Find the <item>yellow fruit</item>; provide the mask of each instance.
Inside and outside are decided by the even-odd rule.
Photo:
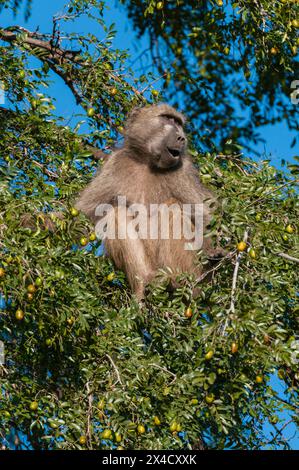
[[[237,246],[237,250],[240,252],[242,252],[246,250],[247,246],[246,242],[242,241],[238,243]]]
[[[80,435],[79,441],[80,445],[85,445],[87,441],[86,436],[82,435],[81,437]]]
[[[192,405],[197,405],[199,403],[198,399],[192,399],[191,402]]]
[[[261,375],[257,375],[255,379],[255,380],[257,384],[261,384],[263,381],[263,376]]]
[[[47,346],[51,346],[52,342],[53,341],[49,338],[47,339],[46,340],[46,344]]]
[[[25,71],[23,70],[21,70],[18,75],[20,79],[24,79],[26,75]]]
[[[70,326],[73,325],[73,324],[75,320],[75,318],[73,317],[71,317],[67,319],[67,322]]]
[[[158,425],[162,424],[161,423],[160,419],[156,416],[155,415],[153,421],[154,419],[154,424],[158,426]]]
[[[5,275],[5,270],[2,268],[0,268],[0,278],[4,277]]]
[[[158,97],[159,95],[159,91],[154,89],[151,91],[152,96],[154,97]]]
[[[24,317],[24,313],[21,309],[17,309],[17,311],[15,313],[15,318],[18,320],[22,320]]]
[[[112,433],[110,429],[105,429],[102,433],[102,438],[105,439],[111,439],[112,435]]]
[[[189,306],[189,308],[187,308],[184,314],[186,318],[191,318],[193,314],[192,310]]]
[[[169,428],[171,432],[176,432],[177,430],[177,424],[175,421],[171,423]]]
[[[90,242],[91,241],[95,241],[97,237],[96,236],[95,232],[92,232],[89,237]]]
[[[207,360],[211,360],[214,354],[213,350],[209,350],[205,355],[205,359]]]
[[[124,450],[124,447],[120,446],[118,446],[116,450]]]
[[[109,273],[107,276],[107,280],[111,282],[112,281],[113,281],[115,277],[115,273],[113,272]]]
[[[176,431],[179,432],[183,429],[182,428],[181,424],[177,424]]]
[[[270,52],[272,55],[276,55],[278,53],[278,49],[276,47],[272,47],[270,50]]]
[[[289,225],[286,226],[285,231],[289,234],[293,234],[294,232],[294,228],[293,226],[289,224]]]
[[[70,210],[70,214],[74,217],[77,217],[79,215],[79,211],[74,207],[73,206]]]
[[[252,259],[256,259],[256,253],[254,249],[252,248],[251,248],[248,253],[249,255]]]
[[[289,238],[287,234],[283,234],[282,237],[284,241],[288,241],[289,239]]]
[[[27,286],[27,291],[32,294],[35,293],[36,289],[36,287],[32,284],[31,284]]]
[[[162,10],[164,5],[162,1],[161,1],[159,2],[158,2],[156,6],[157,10]]]
[[[292,21],[292,26],[296,28],[299,28],[299,20],[295,19]]]
[[[86,246],[88,242],[87,238],[83,237],[81,237],[80,242],[81,246]]]
[[[89,117],[93,117],[95,114],[95,110],[94,108],[90,108],[87,110],[87,114]]]
[[[230,51],[230,48],[229,47],[225,47],[223,52],[224,52],[225,55],[229,55]]]
[[[217,5],[219,6],[223,6],[223,0],[217,0]]]
[[[258,221],[260,221],[262,219],[262,215],[263,214],[260,213],[256,214],[255,220]]]
[[[27,295],[27,299],[30,303],[32,301],[34,297],[32,293],[28,293]]]
[[[206,395],[205,400],[207,404],[212,404],[214,402],[215,398],[214,394],[208,394],[210,395]]]
[[[238,344],[234,342],[233,342],[231,346],[231,352],[234,354],[238,352]]]
[[[146,432],[145,427],[141,424],[139,424],[137,428],[137,432],[140,434],[144,434]]]
[[[110,91],[110,93],[113,97],[114,96],[117,94],[117,89],[116,88],[112,88]]]
[[[32,401],[34,402],[31,402],[29,407],[31,411],[36,411],[38,408],[38,402],[36,401]]]
[[[120,434],[116,432],[115,435],[115,441],[119,443],[120,442],[122,441],[122,437],[121,434]]]

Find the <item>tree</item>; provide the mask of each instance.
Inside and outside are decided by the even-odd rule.
[[[127,54],[112,48],[113,30],[102,21],[103,1],[72,0],[61,17],[54,17],[52,33],[33,32],[19,26],[0,28],[0,71],[9,105],[0,107],[1,154],[0,265],[0,338],[5,348],[5,363],[1,366],[0,433],[2,445],[9,448],[62,449],[99,449],[115,447],[130,449],[230,448],[244,449],[289,447],[282,434],[281,410],[287,410],[298,424],[298,215],[298,158],[284,169],[275,169],[267,160],[258,162],[239,152],[237,135],[233,133],[224,153],[218,152],[209,138],[209,152],[192,146],[194,161],[199,164],[202,180],[217,192],[223,202],[211,225],[211,235],[220,237],[228,255],[211,271],[211,281],[183,276],[183,286],[171,295],[167,291],[163,272],[160,285],[152,288],[143,307],[138,305],[130,295],[123,272],[116,272],[107,258],[101,256],[102,242],[94,240],[93,227],[73,209],[73,202],[80,189],[89,181],[101,159],[122,130],[124,115],[135,105],[158,99],[151,91],[154,79],[151,73],[137,79],[126,65]],[[275,59],[277,74],[286,80],[296,65],[295,56],[284,60],[284,49],[279,51],[280,59],[262,56],[262,44],[266,35],[257,29],[249,34],[244,2],[239,2],[243,13],[229,28],[219,26],[219,8],[224,22],[222,2],[206,2],[199,10],[208,41],[227,30],[251,52],[254,43],[260,49],[251,71],[272,67]],[[156,30],[171,44],[187,40],[196,2],[148,2],[146,12],[140,7],[141,2],[126,2],[140,31]],[[60,77],[82,108],[89,123],[89,134],[81,133],[79,124],[74,128],[65,127],[46,91],[55,75]],[[166,77],[165,99],[175,85],[186,98],[186,109],[204,110],[201,95],[194,94],[189,102],[192,56],[195,45],[180,77]],[[62,24],[80,18],[84,13],[97,22],[107,36],[64,34]],[[213,52],[204,41],[197,52],[207,49],[208,63],[214,59],[222,71],[240,67],[221,47]],[[224,116],[219,103],[214,102],[205,123],[212,123],[212,137],[221,141],[222,133],[232,129],[232,120],[217,128],[217,114]],[[251,99],[248,107],[268,116],[267,107],[262,101],[271,95],[272,85],[265,83]],[[274,29],[284,28],[280,14],[292,19],[294,3],[278,2],[277,16],[272,19]],[[255,13],[257,22],[267,21],[270,3],[246,2]],[[286,388],[286,398],[281,398],[269,380],[275,372]],[[64,213],[64,219],[52,216],[56,231],[47,230],[43,214],[56,211]],[[286,103],[281,105],[290,124],[294,125],[295,110]],[[178,11],[186,20],[186,29],[175,30],[174,20]],[[28,212],[34,218],[31,229],[20,226],[20,221]],[[224,106],[234,107],[233,98],[228,102],[229,88],[223,87]],[[295,37],[293,25],[283,43],[287,49]],[[192,286],[201,284],[200,299],[192,299]],[[267,421],[273,426],[273,437],[265,436],[263,427]],[[22,3],[4,0],[1,5],[18,9]],[[241,124],[238,128],[238,136],[250,138]],[[174,52],[178,64],[181,54],[176,45]],[[283,100],[283,90],[275,90],[276,96]],[[265,52],[270,43],[264,42]]]

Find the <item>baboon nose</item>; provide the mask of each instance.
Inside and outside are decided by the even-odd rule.
[[[178,142],[180,143],[184,143],[186,139],[185,138],[184,136],[180,135],[177,137]]]

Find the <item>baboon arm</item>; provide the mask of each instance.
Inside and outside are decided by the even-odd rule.
[[[113,199],[117,196],[117,182],[118,178],[114,170],[114,161],[113,157],[108,157],[110,158],[104,165],[95,177],[82,192],[75,204],[75,207],[82,212],[94,222],[96,219],[95,212],[97,207],[101,204],[112,204]]]

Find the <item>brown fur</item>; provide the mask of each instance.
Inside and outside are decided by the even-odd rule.
[[[125,196],[129,203],[143,203],[147,208],[151,204],[171,203],[175,202],[180,204],[195,203],[201,203],[205,200],[210,199],[204,206],[204,227],[208,226],[211,216],[210,203],[215,201],[215,197],[201,182],[183,143],[185,136],[179,122],[184,124],[184,117],[168,105],[155,105],[133,111],[127,120],[124,145],[108,157],[101,170],[84,190],[76,203],[76,207],[96,223],[95,209],[99,204],[114,203],[118,195]],[[110,257],[114,262],[117,268],[124,270],[133,291],[140,300],[144,295],[144,288],[155,276],[159,268],[170,267],[175,273],[186,272],[200,274],[201,269],[195,266],[196,252],[184,250],[185,239],[175,240],[171,236],[169,240],[129,240],[105,240],[105,246]],[[175,132],[182,152],[179,163],[174,167],[167,167],[170,158],[167,153],[165,162],[159,155],[165,153],[164,148],[167,142],[173,142],[173,138],[167,136],[173,131],[164,129],[163,118],[171,124],[175,121]],[[116,224],[121,224],[132,217],[124,206],[116,218]],[[209,255],[213,255],[214,251],[210,239],[204,239],[203,251]],[[166,119],[160,115],[167,115]]]

